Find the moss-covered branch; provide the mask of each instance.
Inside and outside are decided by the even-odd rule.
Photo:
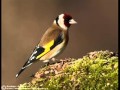
[[[107,51],[93,51],[95,52],[91,52],[79,59],[75,59],[71,58],[63,60],[58,63],[56,63],[52,65],[47,66],[39,70],[35,75],[31,82],[20,84],[19,89],[20,90],[28,90],[24,88],[29,88],[29,90],[118,90],[118,57],[115,53]]]

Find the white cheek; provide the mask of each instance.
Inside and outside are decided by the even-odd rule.
[[[64,19],[63,18],[64,14],[60,15],[59,18],[58,23],[61,28],[65,30],[67,30],[67,28],[64,23]]]

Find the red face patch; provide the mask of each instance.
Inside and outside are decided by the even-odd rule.
[[[69,22],[72,18],[73,17],[68,14],[64,14],[64,18],[63,16],[64,20],[64,22],[65,26],[70,27],[71,24]]]

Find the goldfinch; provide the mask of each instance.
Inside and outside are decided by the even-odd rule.
[[[68,43],[69,38],[68,31],[69,33],[69,28],[72,24],[76,24],[77,22],[68,14],[60,14],[54,21],[51,27],[50,26],[42,37],[39,43],[35,48],[33,51],[32,55],[30,57],[23,66],[20,71],[16,74],[16,78],[28,67],[37,61],[42,60],[46,61],[47,59],[48,61],[52,58],[56,56],[62,52],[65,48]]]

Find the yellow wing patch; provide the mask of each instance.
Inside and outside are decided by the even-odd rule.
[[[50,47],[54,44],[54,40],[51,41],[47,44],[44,46],[43,47],[45,48],[44,52],[37,56],[36,59],[40,58],[41,57],[46,54],[46,53],[50,51]]]

